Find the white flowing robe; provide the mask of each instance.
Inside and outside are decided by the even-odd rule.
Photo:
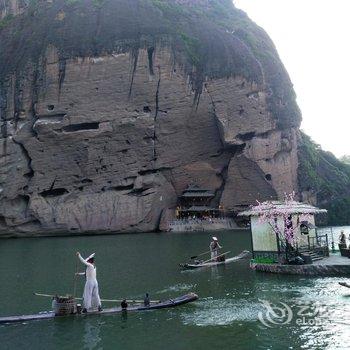
[[[86,281],[83,296],[83,305],[86,310],[99,308],[98,307],[102,305],[101,304],[99,293],[98,284],[96,277],[96,267],[92,264],[83,259],[80,254],[78,256],[81,262],[85,265],[86,265]]]
[[[210,244],[211,259],[215,259],[219,254],[217,253],[219,253],[219,249],[223,248],[219,245],[219,243],[215,241],[212,241]]]

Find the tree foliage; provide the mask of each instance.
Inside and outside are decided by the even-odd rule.
[[[298,179],[299,177],[299,187],[302,192],[307,191],[314,194],[317,200],[317,204],[322,207],[328,209],[328,214],[329,224],[334,225],[341,225],[350,224],[350,206],[346,204],[350,202],[350,165],[338,159],[330,152],[326,152],[307,135],[301,132],[298,152],[299,158]]]

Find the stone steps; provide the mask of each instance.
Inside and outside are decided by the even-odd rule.
[[[307,250],[299,250],[299,251],[303,256],[308,257],[314,262],[314,261],[318,261],[323,259],[324,257],[313,251]]]

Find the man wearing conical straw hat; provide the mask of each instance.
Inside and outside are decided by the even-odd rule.
[[[212,240],[209,246],[211,254],[211,258],[212,260],[216,260],[218,255],[219,255],[219,249],[221,249],[222,248],[219,243],[217,237],[213,236],[212,239]]]
[[[90,310],[95,309],[102,310],[100,297],[99,294],[98,283],[96,277],[96,267],[94,263],[94,259],[95,253],[91,254],[88,258],[84,259],[77,251],[77,255],[79,259],[86,267],[86,273],[76,273],[79,275],[86,275],[86,281],[84,289],[83,300],[83,312],[87,312]]]

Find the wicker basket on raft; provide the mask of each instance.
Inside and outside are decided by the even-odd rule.
[[[54,296],[52,306],[56,316],[61,316],[73,314],[77,313],[77,303],[75,299],[71,296],[64,297]]]

